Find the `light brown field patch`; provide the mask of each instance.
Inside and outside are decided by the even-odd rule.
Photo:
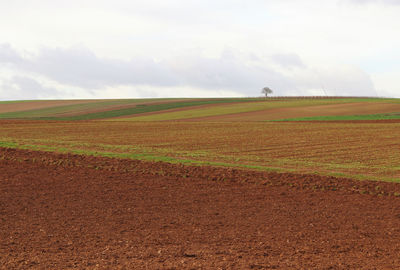
[[[1,121],[0,140],[3,144],[14,143],[21,145],[40,145],[46,149],[69,149],[69,151],[110,152],[135,158],[158,157],[162,160],[169,159],[222,163],[240,166],[254,166],[306,173],[321,173],[380,180],[400,181],[400,159],[399,150],[400,142],[398,136],[400,129],[398,124],[389,122],[369,123],[337,123],[271,122],[168,122],[85,121],[87,122]]]
[[[187,111],[197,109],[202,109],[211,108],[219,106],[228,106],[234,104],[238,103],[237,102],[233,102],[231,103],[213,103],[209,104],[197,105],[190,106],[164,110],[160,111],[155,111],[143,113],[140,113],[132,115],[124,115],[119,117],[115,117],[112,119],[121,119],[128,118],[133,121],[135,117],[147,116],[151,115],[162,114],[173,112]],[[177,102],[182,101],[195,101],[198,99],[193,99],[187,100],[173,100]],[[261,101],[253,101],[249,102],[239,102],[242,103],[246,103],[263,102]],[[150,104],[153,105],[157,105],[155,104]]]
[[[359,102],[355,103],[334,104],[326,105],[322,105],[298,107],[274,108],[265,110],[223,115],[188,119],[183,119],[180,121],[261,121],[282,119],[289,118],[323,116],[346,115],[355,115],[387,113],[400,112],[400,104],[390,103],[378,103]]]
[[[0,113],[16,112],[23,111],[31,110],[42,109],[60,106],[75,105],[80,104],[93,103],[97,103],[101,101],[102,100],[42,100],[38,101],[27,101],[11,103],[7,103],[1,104],[0,102]]]
[[[152,101],[137,102],[133,102],[128,104],[110,105],[106,105],[102,107],[94,108],[89,109],[77,110],[73,112],[69,112],[65,113],[57,114],[54,116],[61,117],[66,117],[75,116],[93,113],[97,113],[109,111],[116,110],[131,108],[144,105],[156,105],[174,102],[178,102],[186,100],[184,99],[174,99],[172,100]],[[128,117],[126,116],[121,116],[124,117]],[[129,115],[129,117],[133,117],[131,116]]]

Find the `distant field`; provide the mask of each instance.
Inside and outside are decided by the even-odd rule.
[[[295,118],[283,119],[277,120],[280,121],[355,121],[376,120],[391,120],[400,119],[400,113],[382,113],[381,114],[377,114],[355,115],[342,115],[326,116],[304,117]]]
[[[358,179],[368,179],[400,182],[400,123],[336,123],[268,122],[236,122],[226,123],[196,122],[118,122],[102,121],[82,122],[2,121],[0,132],[0,147],[6,147],[78,153],[88,155],[108,156],[178,163],[201,164],[288,172],[311,173],[347,177]]]
[[[400,119],[400,99],[362,98],[321,98],[315,99],[303,98],[220,98],[218,99],[137,99],[115,100],[64,100],[0,102],[0,119],[62,120],[64,121],[85,120],[138,121],[189,121],[222,122],[265,121],[278,120],[292,121],[333,120],[363,120]]]
[[[113,120],[134,121],[169,121],[173,120],[188,121],[238,122],[245,121],[264,121],[285,119],[291,117],[307,117],[330,116],[351,116],[360,114],[365,115],[389,113],[395,113],[400,112],[400,102],[397,103],[372,100],[365,100],[343,99],[338,100],[334,99],[313,100],[280,100],[251,102],[247,102],[231,104],[221,104],[217,106],[198,108],[193,108],[189,107],[181,110],[172,112],[162,111],[156,114],[146,115],[136,115],[133,117],[126,117]],[[400,117],[396,113],[392,119],[399,119]]]
[[[218,166],[239,167],[252,169],[340,176],[353,178],[392,181],[400,181],[400,99],[354,98],[320,98],[316,99],[300,98],[221,98],[219,99],[138,99],[116,100],[73,100],[0,102],[0,147],[24,148],[28,149],[78,153],[86,155],[96,155],[200,165],[207,164]]]
[[[70,118],[70,120],[77,120],[81,117],[100,114],[138,106],[138,105],[169,102],[176,101],[173,99],[156,99],[158,100],[150,99],[124,99],[122,100],[67,100],[45,101],[28,101],[0,104],[0,118],[5,119],[61,119]]]
[[[195,107],[203,105],[242,102],[252,100],[250,99],[134,99],[128,100],[88,100],[66,101],[29,101],[0,104],[0,119],[24,119],[47,120],[88,120],[112,118],[124,116],[154,112],[187,107]]]

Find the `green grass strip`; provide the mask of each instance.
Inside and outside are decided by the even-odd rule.
[[[57,147],[42,145],[31,145],[27,144],[21,145],[14,142],[0,142],[0,147],[7,148],[41,151],[61,153],[71,153],[81,155],[126,159],[141,160],[155,162],[159,161],[174,164],[184,164],[194,166],[208,166],[219,167],[238,168],[262,171],[266,171],[283,173],[287,172],[298,173],[295,169],[263,166],[243,164],[208,161],[204,161],[185,159],[163,156],[159,156],[143,153],[119,153],[99,151],[89,150],[73,149],[61,147]],[[355,179],[356,180],[368,180],[390,182],[399,182],[400,178],[373,176],[375,177],[359,174],[350,174],[338,172],[334,172],[330,173],[314,171],[315,172],[306,172],[310,174],[325,176],[331,176]]]
[[[10,112],[0,114],[0,119],[40,119],[44,118],[53,119],[58,119],[57,114],[86,112],[85,110],[106,108],[110,106],[121,105],[127,105],[132,104],[133,107],[136,103],[143,102],[150,102],[155,100],[153,99],[121,99],[119,100],[97,100],[96,102],[90,101],[86,103],[66,105],[57,106],[46,108],[28,110],[24,111]],[[164,100],[163,98],[158,100]]]
[[[31,102],[42,101],[40,100],[10,100],[8,101],[0,101],[0,104],[7,104],[20,103],[24,103]]]
[[[0,113],[0,119],[26,119],[59,120],[82,120],[101,119],[145,113],[199,105],[225,103],[233,103],[257,101],[265,101],[269,108],[313,105],[336,104],[355,102],[371,102],[400,103],[400,99],[366,98],[339,98],[335,99],[329,97],[325,99],[319,99],[305,98],[301,99],[289,98],[270,99],[260,98],[230,98],[208,99],[191,99],[180,101],[173,101],[177,99],[129,99],[101,100],[81,104],[63,105],[45,108],[14,112]],[[231,109],[223,107],[198,109],[192,112],[198,112],[199,116],[232,113],[237,113],[245,111],[252,111],[262,109],[259,104],[248,104],[243,108],[231,108]],[[171,102],[157,105],[145,104],[134,107],[135,103],[142,102],[156,102],[163,100],[170,100]],[[107,110],[108,106],[123,104],[132,104],[132,108],[118,109],[115,110],[111,109]],[[105,108],[107,111],[94,113],[85,113],[85,110],[97,108]],[[24,102],[33,102],[36,100],[27,100],[25,101],[6,101],[0,102],[2,104]],[[64,117],[56,115],[67,113],[79,113],[83,113],[79,115]],[[168,115],[158,117],[165,118],[185,118],[184,115],[180,116]],[[304,118],[282,119],[286,121],[303,121]],[[158,120],[157,115],[152,117],[156,119],[142,119],[145,120]]]
[[[276,120],[270,120],[273,121],[346,121],[355,120],[353,121],[360,120],[387,120],[400,119],[400,111],[399,113],[381,114],[358,115],[351,115],[329,116],[321,116],[309,117],[295,118],[291,118]]]
[[[34,118],[32,119],[53,120],[69,120],[67,121],[76,120],[88,120],[103,119],[137,114],[151,112],[180,108],[186,107],[203,105],[212,104],[227,103],[248,101],[248,99],[215,99],[211,100],[204,100],[186,101],[166,103],[151,105],[142,104],[134,107],[107,111],[80,115],[68,117],[44,117]]]
[[[376,101],[376,99],[351,99],[347,98],[339,99],[325,98],[327,99],[288,99],[258,98],[253,103],[251,99],[250,102],[234,103],[222,104],[218,106],[206,107],[195,107],[184,110],[169,112],[171,111],[161,111],[155,114],[147,115],[139,115],[131,117],[112,119],[114,121],[162,121],[169,120],[188,119],[200,117],[219,116],[230,114],[237,114],[247,112],[260,111],[278,108],[285,108],[306,107],[326,105],[341,104],[360,102],[372,103]]]

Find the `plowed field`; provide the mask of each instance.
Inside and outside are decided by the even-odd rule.
[[[335,102],[320,100],[320,101],[307,100],[303,101],[271,101],[244,103],[219,105],[214,107],[194,108],[172,112],[164,111],[144,116],[139,114],[131,118],[122,118],[122,120],[143,121],[165,121],[170,120],[212,122],[235,122],[258,121],[262,121],[292,118],[296,118],[322,116],[342,116],[380,114],[398,112],[400,111],[400,103],[357,102],[339,103],[339,101],[335,101],[339,104],[329,104]],[[344,99],[342,102],[346,102]]]
[[[216,165],[247,167],[269,170],[291,171],[303,173],[314,173],[364,179],[400,181],[400,122],[372,122],[302,123],[296,122],[262,123],[252,122],[246,123],[166,122],[38,122],[1,121],[0,140],[1,145],[66,152],[77,152],[85,154],[115,156],[129,158],[203,164],[208,163]]]
[[[58,106],[64,106],[84,104],[91,103],[95,103],[99,101],[93,100],[41,100],[39,101],[18,101],[6,103],[0,103],[0,113],[15,112],[30,110],[37,110],[55,107]]]
[[[283,174],[208,167],[193,167],[173,164],[101,158],[7,149],[1,148],[0,156],[0,269],[245,269],[398,269],[400,265],[400,211],[400,185],[392,183],[364,182],[338,178],[290,174]]]
[[[211,121],[228,122],[280,120],[325,120],[319,117],[328,117],[328,120],[336,120],[336,118],[348,120],[356,120],[360,117],[365,120],[384,119],[400,119],[400,99],[349,97],[282,97],[278,98],[195,98],[127,99],[89,100],[63,100],[19,101],[0,102],[0,119],[60,120],[66,120],[70,121],[81,120],[107,119],[113,121]]]

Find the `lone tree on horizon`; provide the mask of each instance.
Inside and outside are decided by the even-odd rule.
[[[273,93],[272,89],[268,88],[270,87],[265,87],[262,89],[262,93],[266,96],[264,97],[268,97],[268,94],[272,94]]]

